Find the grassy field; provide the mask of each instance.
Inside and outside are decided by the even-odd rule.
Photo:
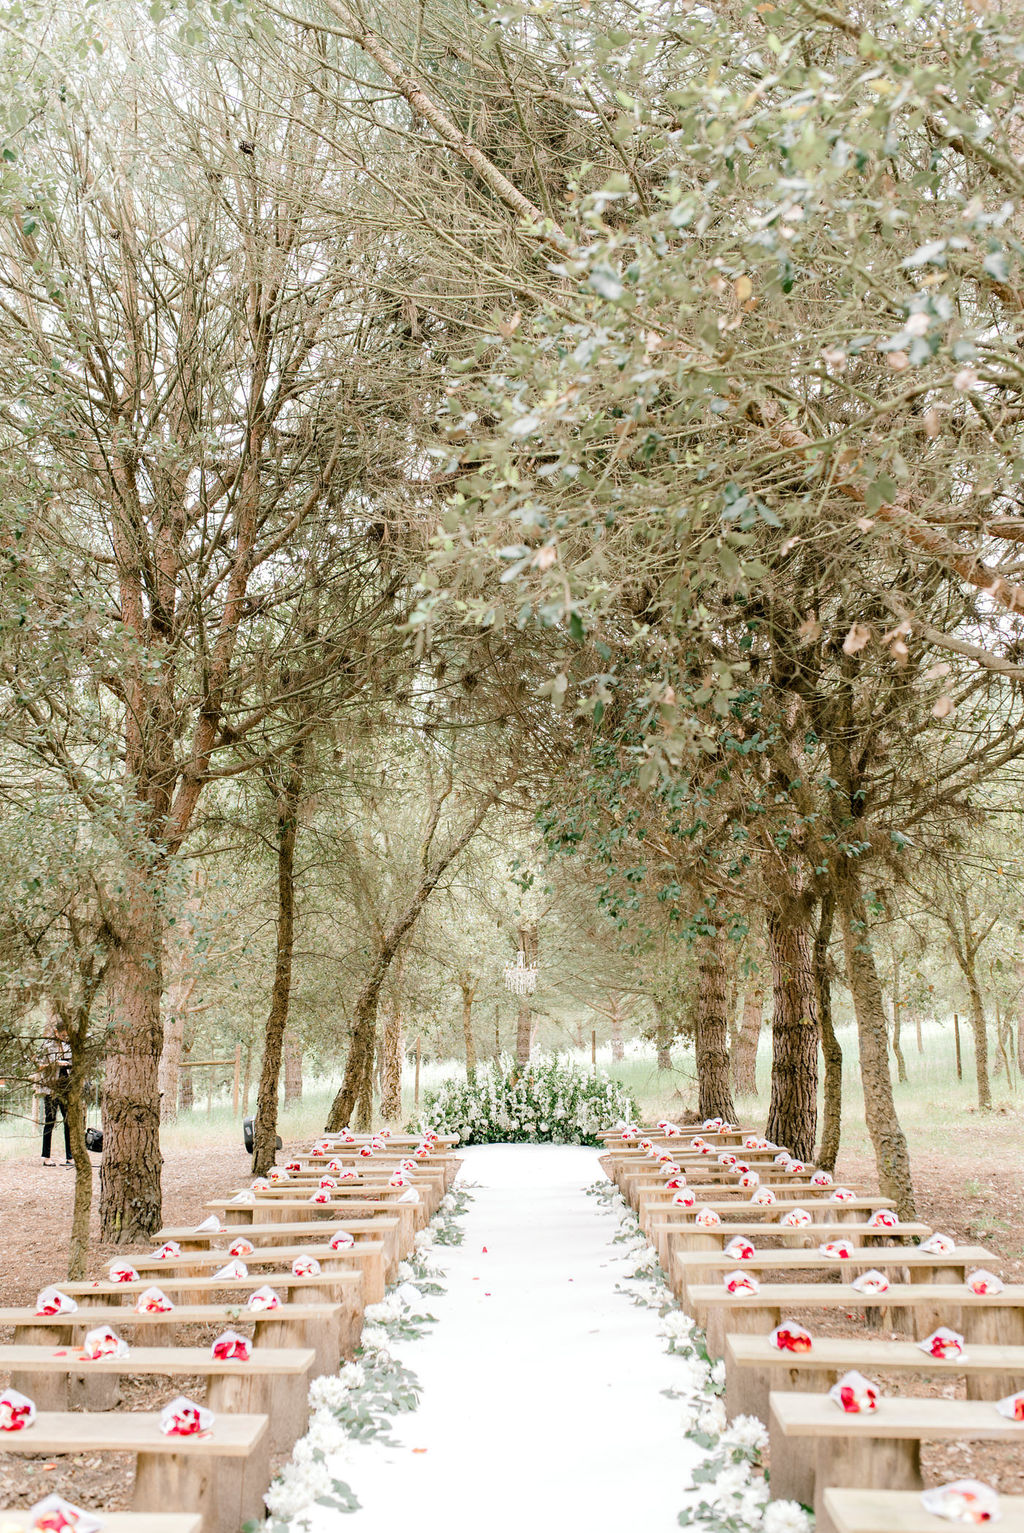
[[[976,1133],[983,1123],[986,1151],[1024,1166],[1024,1083],[1000,1075],[993,1078],[994,1111],[982,1117],[977,1113],[973,1053],[966,1036],[963,1042],[963,1081],[957,1082],[952,1029],[932,1022],[923,1028],[923,1052],[918,1054],[912,1029],[907,1035],[905,1052],[909,1080],[895,1087],[898,1112],[913,1149],[937,1155],[949,1146],[951,1138]],[[598,1051],[598,1064],[630,1088],[647,1120],[682,1112],[696,1100],[692,1053],[677,1047],[673,1052],[674,1069],[659,1073],[653,1051],[648,1045],[629,1043],[623,1060],[613,1065],[608,1048]],[[236,1121],[229,1100],[215,1101],[209,1113],[204,1102],[163,1129],[167,1148],[187,1148],[241,1137],[241,1121]],[[850,1028],[839,1031],[844,1053],[844,1150],[854,1154],[869,1153],[858,1070],[855,1031]],[[286,1141],[308,1137],[320,1130],[340,1078],[320,1078],[304,1092],[303,1100],[281,1110],[280,1131]],[[0,1159],[37,1153],[38,1133],[26,1119],[0,1117]],[[764,1033],[758,1059],[759,1097],[742,1099],[736,1104],[745,1122],[762,1123],[768,1106],[771,1036]],[[424,1093],[447,1076],[461,1074],[462,1066],[454,1062],[425,1064],[420,1075]],[[406,1120],[413,1115],[412,1070],[407,1069],[403,1103]],[[589,1068],[589,1053],[572,1056]]]

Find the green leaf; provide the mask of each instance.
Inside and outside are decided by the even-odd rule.
[[[590,287],[602,297],[609,301],[614,302],[623,296],[625,289],[620,275],[610,264],[598,262],[594,265],[589,274],[588,279]]]

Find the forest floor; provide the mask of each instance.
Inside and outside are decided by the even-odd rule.
[[[1004,1278],[1024,1282],[1024,1157],[1018,1116],[978,1119],[958,1133],[938,1130],[911,1141],[920,1218],[962,1242],[982,1243],[1001,1259]],[[37,1155],[0,1160],[0,1207],[3,1211],[0,1257],[0,1306],[29,1305],[43,1286],[62,1279],[75,1173],[70,1169],[41,1167]],[[130,1464],[85,1456],[61,1461],[0,1458],[0,1505],[27,1505],[58,1486],[73,1500],[114,1510],[129,1505]],[[240,1147],[220,1145],[213,1159],[209,1144],[169,1149],[164,1154],[164,1222],[169,1225],[200,1222],[208,1198],[243,1184],[249,1175],[248,1159]],[[1024,1466],[1018,1453],[992,1445],[956,1444],[926,1449],[924,1468],[929,1484],[969,1475],[996,1482],[1005,1493],[1024,1493]],[[179,1392],[195,1393],[200,1381],[138,1380],[127,1384],[121,1404],[126,1409],[152,1410]],[[851,1149],[840,1157],[838,1180],[874,1185],[874,1167],[852,1132]],[[824,1323],[820,1314],[804,1318],[813,1332],[862,1335],[863,1323],[852,1309]],[[118,1249],[94,1246],[90,1273],[101,1273]],[[926,1393],[928,1387],[919,1378],[886,1385],[899,1392]],[[589,1304],[588,1287],[574,1293],[577,1306]],[[205,1333],[181,1339],[193,1343],[207,1339]],[[439,1346],[447,1326],[435,1332]],[[539,1253],[546,1247],[537,1230]],[[98,1175],[93,1189],[98,1202]],[[9,1381],[0,1373],[0,1388]]]

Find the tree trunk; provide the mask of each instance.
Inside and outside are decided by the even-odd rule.
[[[187,1065],[192,1051],[192,1042],[185,1035],[182,1044],[179,1067],[179,1111],[183,1113],[193,1110],[194,1104],[194,1094],[195,1088],[193,1070]]]
[[[71,1229],[69,1243],[67,1276],[69,1281],[80,1281],[86,1278],[89,1259],[91,1210],[92,1204],[92,1167],[85,1141],[86,1109],[84,1094],[84,1068],[76,1058],[72,1065],[67,1097],[67,1112],[72,1156],[75,1167],[75,1179]]]
[[[971,1021],[975,1050],[975,1063],[979,1111],[991,1110],[992,1103],[989,1073],[987,1020],[985,1015],[983,999],[974,964],[969,957],[965,974],[969,994]]]
[[[284,1106],[293,1101],[301,1101],[303,1094],[303,1059],[301,1042],[292,1030],[286,1030],[283,1042],[284,1086]]]
[[[807,918],[771,911],[766,922],[772,969],[773,1001],[771,1095],[766,1132],[769,1139],[792,1152],[797,1159],[808,1161],[813,1159],[817,1122],[817,1097],[819,1033],[812,953],[813,949]]]
[[[849,872],[842,888],[842,928],[847,975],[856,1015],[865,1115],[874,1150],[880,1191],[896,1201],[899,1216],[905,1221],[917,1217],[909,1156],[906,1140],[896,1114],[888,1056],[888,1028],[880,983],[870,941],[866,909],[855,875]]]
[[[716,1116],[735,1123],[736,1115],[730,1086],[727,1041],[727,1003],[723,937],[718,933],[701,941],[698,963],[698,990],[695,1035],[695,1047],[698,1088],[698,1114],[702,1121]]]
[[[159,1087],[161,1095],[160,1112],[162,1122],[172,1121],[177,1117],[181,1082],[181,1063],[189,1004],[197,983],[196,976],[179,975],[168,985],[163,1041],[158,1071]]]
[[[100,1179],[100,1238],[111,1243],[143,1243],[159,1228],[162,1216],[161,1193],[160,1107],[158,1069],[162,1042],[161,999],[163,940],[162,922],[147,872],[133,869],[128,876],[128,896],[123,922],[112,941],[107,976],[112,1022],[107,1044],[103,1116],[104,1147]]]
[[[674,1028],[665,1008],[655,1003],[656,1015],[656,1031],[657,1069],[659,1072],[672,1070],[671,1049],[671,1044],[674,1034]]]
[[[360,1126],[368,1130],[372,1120],[372,1076],[375,1048],[377,1012],[380,990],[401,943],[413,926],[447,867],[460,855],[480,826],[499,793],[497,789],[488,796],[433,866],[428,865],[429,850],[444,802],[443,797],[433,805],[424,840],[424,873],[413,897],[399,917],[382,936],[372,968],[355,1001],[351,1042],[342,1084],[331,1105],[326,1125],[326,1132],[337,1132],[348,1125],[358,1108]]]
[[[528,998],[524,995],[520,997],[517,1018],[516,1047],[516,1064],[521,1069],[526,1068],[530,1061],[532,1034],[532,1019],[531,1010]]]
[[[924,1054],[922,1027],[922,1020],[920,1011],[915,1009],[914,1017],[916,1037],[917,1052],[919,1056]]]
[[[300,761],[296,758],[283,789],[277,795],[277,837],[278,911],[275,970],[270,1008],[265,1030],[263,1056],[253,1123],[252,1171],[262,1177],[276,1161],[278,1093],[284,1038],[290,1002],[294,940],[294,866],[302,777]]]
[[[908,1080],[905,1059],[902,1051],[901,1040],[902,1007],[901,988],[901,966],[897,959],[893,966],[893,1018],[892,1041],[893,1053],[897,1067],[897,1078],[900,1084]]]
[[[613,1062],[621,1062],[624,1057],[623,1028],[623,1018],[617,998],[613,1003],[610,1015],[610,1033],[611,1055]]]
[[[471,1082],[475,1080],[477,1061],[476,1046],[472,1026],[472,1008],[478,982],[473,982],[465,977],[459,981],[462,998],[462,1015],[466,1071],[467,1081]]]
[[[380,1107],[382,1116],[388,1123],[400,1119],[402,1111],[401,1094],[403,1049],[402,1042],[402,1013],[394,1003],[385,1014],[383,1032],[383,1051]]]
[[[823,898],[814,942],[813,961],[815,986],[824,1069],[821,1136],[816,1162],[821,1169],[834,1173],[839,1150],[841,1134],[843,1054],[834,1029],[831,994],[832,988],[828,954],[834,920],[835,896],[828,892]]]
[[[760,982],[751,982],[744,995],[740,1024],[737,1030],[732,1053],[733,1085],[737,1094],[757,1097],[756,1062],[763,1015],[763,989]]]

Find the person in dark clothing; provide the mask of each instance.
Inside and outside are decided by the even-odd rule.
[[[59,1113],[63,1115],[65,1158],[64,1164],[70,1167],[73,1163],[67,1105],[67,1095],[72,1063],[72,1055],[69,1038],[65,1029],[58,1025],[51,1036],[45,1040],[43,1056],[40,1067],[40,1081],[42,1090],[44,1111],[42,1149],[43,1165],[52,1166],[56,1164],[51,1155],[52,1137]]]

